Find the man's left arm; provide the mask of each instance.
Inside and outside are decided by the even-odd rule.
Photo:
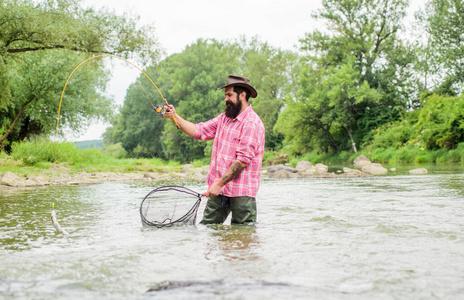
[[[238,160],[235,160],[231,165],[224,175],[220,178],[217,178],[208,189],[208,190],[204,195],[209,197],[210,196],[214,196],[218,195],[226,184],[234,179],[238,178],[239,174],[241,173],[243,169],[245,169],[247,165]]]

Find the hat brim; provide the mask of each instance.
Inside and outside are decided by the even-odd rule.
[[[238,86],[241,87],[246,88],[250,93],[250,97],[252,98],[256,98],[257,96],[257,92],[255,88],[250,85],[243,83],[232,83],[230,84],[224,85],[222,88],[224,89],[228,87]]]

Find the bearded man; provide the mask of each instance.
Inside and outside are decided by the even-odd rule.
[[[186,134],[196,139],[203,140],[214,139],[209,172],[207,179],[208,189],[203,195],[209,197],[201,224],[222,224],[232,211],[231,224],[254,224],[257,218],[256,197],[260,183],[260,174],[264,152],[265,136],[265,128],[260,118],[254,111],[248,98],[256,98],[257,92],[248,79],[241,76],[229,75],[226,83],[223,87],[224,91],[225,111],[216,117],[208,121],[196,124],[190,122],[184,119],[176,113],[174,106],[170,105],[166,107],[165,118],[176,119],[176,125]]]

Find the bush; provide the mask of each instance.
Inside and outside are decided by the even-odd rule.
[[[432,158],[427,155],[422,155],[416,152],[416,149],[423,148],[430,150],[447,149],[455,149],[459,143],[464,142],[464,96],[456,97],[448,97],[433,95],[423,100],[423,107],[416,111],[407,113],[402,120],[388,124],[374,130],[372,141],[364,147],[370,151],[377,148],[386,149],[391,148],[398,149],[402,149],[399,153],[397,159],[401,161],[413,162],[415,159],[410,155],[418,155],[420,161],[428,161]],[[449,158],[450,161],[455,161],[457,157]],[[408,148],[413,145],[416,147]]]
[[[67,163],[71,165],[75,165],[96,163],[98,161],[104,160],[104,157],[101,151],[96,149],[91,149],[79,150],[73,143],[65,142],[53,142],[46,139],[36,139],[19,143],[13,143],[11,156],[16,160],[20,160],[27,165],[35,165],[40,162],[61,163]]]
[[[455,164],[456,163],[460,163],[464,164],[464,143],[460,143],[457,148],[452,150],[446,151],[440,151],[440,155],[438,155],[437,159],[437,163],[451,163]]]
[[[0,159],[8,159],[9,158],[8,154],[2,151],[0,151]]]
[[[398,149],[395,156],[395,160],[396,162],[407,163],[414,163],[416,158],[420,152],[420,149],[417,148],[413,146],[412,147],[408,146],[410,147],[405,147]]]
[[[201,159],[197,159],[193,161],[192,160],[192,165],[195,167],[199,167],[208,166],[210,163],[210,158],[208,157],[206,157]]]
[[[417,164],[434,163],[436,157],[435,152],[424,151],[423,153],[417,155],[414,162]]]
[[[396,149],[390,148],[376,148],[370,152],[366,152],[368,153],[364,154],[368,157],[373,161],[384,163],[394,163],[395,159],[395,153]]]
[[[433,95],[424,100],[425,104],[420,110],[417,125],[416,133],[417,139],[421,141],[424,146],[428,149],[455,149],[458,145],[460,143],[464,141],[464,96],[458,97],[448,97]]]
[[[314,163],[318,163],[322,161],[325,156],[325,155],[322,154],[316,151],[312,151],[305,154],[301,157],[301,160],[306,160],[314,164]]]
[[[289,155],[283,152],[269,151],[265,151],[264,154],[263,161],[263,165],[269,165],[284,164],[289,162]]]
[[[116,144],[105,145],[103,149],[103,153],[108,155],[114,158],[120,159],[125,158],[127,157],[127,153],[124,148],[123,148],[121,143],[118,143]]]
[[[384,125],[374,130],[372,141],[370,143],[367,147],[372,149],[379,148],[387,149],[390,148],[399,148],[404,146],[408,144],[414,137],[414,125],[417,119],[415,112],[411,112],[405,115],[405,119],[395,122]]]
[[[37,139],[29,141],[13,143],[11,155],[15,160],[22,160],[25,165],[34,165],[40,162],[66,162],[74,160],[79,155],[78,150],[74,144],[70,143],[60,143],[54,142],[44,139]]]

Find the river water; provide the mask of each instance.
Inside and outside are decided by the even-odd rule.
[[[153,187],[135,184],[109,183],[88,186],[50,187],[0,196],[0,298],[9,299],[332,299],[464,299],[464,173],[417,176],[402,176],[264,181],[258,196],[258,223],[254,226],[183,226],[164,229],[147,229],[142,227],[139,214],[140,201]],[[51,202],[54,202],[60,224],[70,235],[64,236],[56,232],[50,220]],[[200,192],[204,190],[202,186],[188,186]],[[200,219],[204,203],[199,212]]]

